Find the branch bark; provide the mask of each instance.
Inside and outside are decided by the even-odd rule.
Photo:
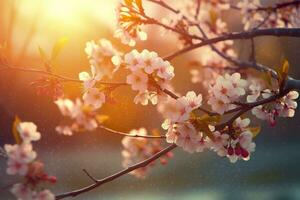
[[[65,198],[70,197],[74,197],[87,192],[96,188],[99,187],[104,184],[112,181],[120,177],[129,173],[130,172],[140,168],[144,167],[148,165],[159,158],[172,150],[178,146],[174,144],[172,144],[167,147],[159,152],[155,154],[149,158],[130,167],[126,169],[120,171],[114,174],[103,179],[97,180],[94,178],[93,177],[93,181],[96,182],[88,186],[75,190],[57,195],[56,196],[56,200],[64,199]]]
[[[273,28],[269,29],[257,29],[249,31],[237,32],[225,34],[225,35],[214,38],[208,39],[196,44],[189,46],[178,51],[168,56],[164,57],[165,60],[171,60],[178,56],[203,46],[214,44],[222,41],[231,40],[249,39],[257,37],[266,36],[287,37],[300,37],[300,28]]]

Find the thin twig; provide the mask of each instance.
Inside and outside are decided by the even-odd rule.
[[[93,182],[97,183],[97,179],[96,179],[91,175],[90,174],[86,169],[83,169],[83,171]]]
[[[30,68],[22,67],[5,66],[1,68],[0,67],[0,71],[5,71],[5,70],[9,71],[10,70],[26,72],[42,74],[45,75],[60,79],[61,81],[68,82],[73,82],[80,83],[84,82],[82,81],[81,80],[68,77],[52,73],[47,71]],[[108,82],[101,81],[97,82],[97,83],[105,85],[128,85],[127,83],[117,82]]]
[[[146,138],[151,139],[162,139],[167,137],[163,135],[139,135],[127,133],[122,132],[114,130],[102,125],[97,126],[101,129],[108,131],[110,133],[118,134],[118,135],[130,137]]]

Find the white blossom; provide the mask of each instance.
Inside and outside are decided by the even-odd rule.
[[[37,141],[41,138],[41,134],[37,131],[37,127],[34,123],[30,122],[20,122],[17,127],[18,133],[19,133],[21,137],[23,142],[28,143],[30,143],[32,141]]]

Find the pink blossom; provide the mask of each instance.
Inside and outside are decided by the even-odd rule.
[[[37,131],[37,127],[34,123],[30,122],[21,122],[17,127],[17,129],[24,143],[30,143],[32,141],[36,141],[40,139],[41,137],[40,133],[38,132]]]

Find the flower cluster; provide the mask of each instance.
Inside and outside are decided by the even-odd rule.
[[[236,162],[238,159],[249,160],[250,158],[250,153],[255,150],[255,144],[252,140],[255,134],[252,129],[248,127],[250,123],[250,119],[246,118],[245,119],[237,118],[231,127],[227,127],[219,131],[214,131],[215,127],[210,127],[213,132],[213,138],[208,140],[208,146],[220,156],[227,156],[232,163]]]
[[[162,126],[163,128],[167,130],[166,139],[168,143],[174,143],[181,147],[186,151],[190,153],[201,152],[206,149],[210,149],[216,152],[221,157],[227,156],[231,162],[236,162],[238,159],[249,160],[251,151],[252,153],[255,149],[255,145],[252,141],[253,137],[255,134],[252,129],[248,127],[250,123],[249,119],[245,119],[237,118],[233,124],[229,127],[227,126],[217,131],[214,125],[216,121],[213,117],[205,116],[198,117],[196,110],[202,105],[202,95],[197,95],[193,92],[188,92],[186,96],[181,97],[176,100],[170,98],[168,103],[159,106],[159,111],[163,113],[166,119]]]
[[[116,10],[117,20],[118,18],[117,28],[115,32],[115,37],[120,39],[122,43],[127,44],[130,46],[135,46],[137,40],[147,40],[147,33],[141,30],[141,27],[140,27],[143,23],[143,18],[138,14],[144,12],[143,9],[141,0],[132,0],[128,1],[124,0],[124,3],[119,4],[119,5]]]
[[[117,71],[120,64],[120,54],[113,46],[109,40],[105,39],[101,39],[96,43],[93,41],[87,42],[85,50],[86,53],[90,64],[95,70],[97,75],[95,77],[96,80],[100,80],[103,76],[107,76],[110,78],[112,78],[113,73]]]
[[[140,103],[147,106],[149,100],[154,104],[156,104],[158,100],[159,95],[161,94],[161,90],[165,89],[169,87],[169,82],[174,76],[174,69],[172,65],[167,61],[165,61],[154,52],[151,52],[147,50],[143,50],[141,53],[135,50],[133,50],[125,55],[124,60],[126,66],[130,69],[131,73],[127,77],[126,82],[131,85],[132,89],[139,92],[135,99],[135,103]]]
[[[166,139],[168,143],[174,143],[181,147],[186,151],[191,152],[189,153],[202,151],[204,149],[203,138],[203,134],[197,130],[189,120],[191,115],[192,111],[198,108],[202,105],[202,94],[196,95],[195,92],[190,91],[184,96],[177,99],[170,99],[166,102],[160,104],[158,108],[161,113],[162,113],[166,119],[162,126],[166,131],[167,129]]]
[[[247,81],[243,79],[241,79],[241,75],[238,73],[231,74],[233,75],[225,74],[224,76],[220,76],[216,79],[216,83],[210,88],[209,92],[210,96],[208,102],[211,106],[213,111],[222,114],[229,110],[230,110],[236,107],[234,103],[238,101],[241,96],[245,95],[246,92],[245,89],[247,85]]]
[[[76,101],[74,102],[68,99],[58,99],[55,103],[58,107],[62,115],[68,117],[73,120],[71,125],[64,125],[58,126],[56,127],[56,131],[64,135],[71,135],[74,133],[72,132],[77,132],[87,130],[91,131],[97,128],[98,127],[98,123],[102,123],[100,118],[95,111],[95,108],[87,104],[83,103],[80,99],[76,99]]]
[[[88,56],[89,61],[91,66],[91,75],[87,72],[83,72],[79,73],[79,79],[83,82],[84,90],[83,98],[84,104],[88,105],[96,109],[100,108],[105,101],[105,92],[107,92],[104,87],[100,88],[98,87],[97,83],[99,83],[102,78],[106,76],[112,78],[113,74],[119,69],[121,60],[121,53],[116,50],[112,45],[110,41],[105,39],[101,39],[98,43],[93,42],[95,41],[88,42],[86,46],[85,51]]]
[[[277,99],[273,102],[266,104],[257,106],[252,109],[252,113],[258,118],[262,120],[266,120],[271,124],[269,125],[273,126],[276,124],[276,117],[293,117],[295,114],[295,110],[297,107],[297,103],[295,100],[299,97],[299,93],[296,91],[290,91],[288,94],[281,98]],[[254,94],[248,96],[247,100],[253,100],[253,95],[255,98],[255,100],[261,96],[263,100],[264,99],[270,98],[272,96],[277,94],[277,91],[272,91],[268,89],[266,89],[261,91],[257,90],[253,92]]]
[[[123,160],[123,167],[127,168],[128,167],[139,162],[148,158],[163,149],[159,141],[155,140],[148,140],[145,138],[137,137],[135,138],[127,136],[123,138],[122,142],[124,149],[122,152]],[[146,175],[150,168],[155,163],[151,163],[151,164],[145,167],[132,171],[131,174],[137,177],[142,178]],[[147,135],[147,131],[145,128],[141,128],[137,130],[132,130],[128,133],[133,136],[143,136]],[[167,158],[168,158],[172,157],[172,153],[167,153],[165,156],[160,158],[161,165],[162,164],[166,164],[167,162]]]
[[[260,0],[242,0],[236,5],[240,10],[243,17],[242,21],[244,25],[244,29],[247,30],[255,28],[269,28],[298,27],[295,22],[293,17],[297,15],[298,10],[297,6],[289,5],[291,6],[283,6],[282,8],[278,7],[276,3],[274,3],[268,7],[263,7]]]
[[[34,123],[30,122],[21,122],[18,123],[15,131],[19,136],[22,141],[18,144],[11,145],[7,144],[4,146],[5,152],[8,156],[7,167],[7,174],[12,175],[19,175],[25,178],[22,183],[17,183],[12,186],[11,191],[18,199],[25,200],[54,200],[55,198],[54,194],[50,190],[46,189],[40,190],[37,186],[42,183],[56,183],[56,177],[50,176],[44,172],[44,166],[42,162],[36,161],[37,153],[33,150],[31,142],[34,141],[38,141],[41,137],[40,133],[37,131],[37,127]]]

